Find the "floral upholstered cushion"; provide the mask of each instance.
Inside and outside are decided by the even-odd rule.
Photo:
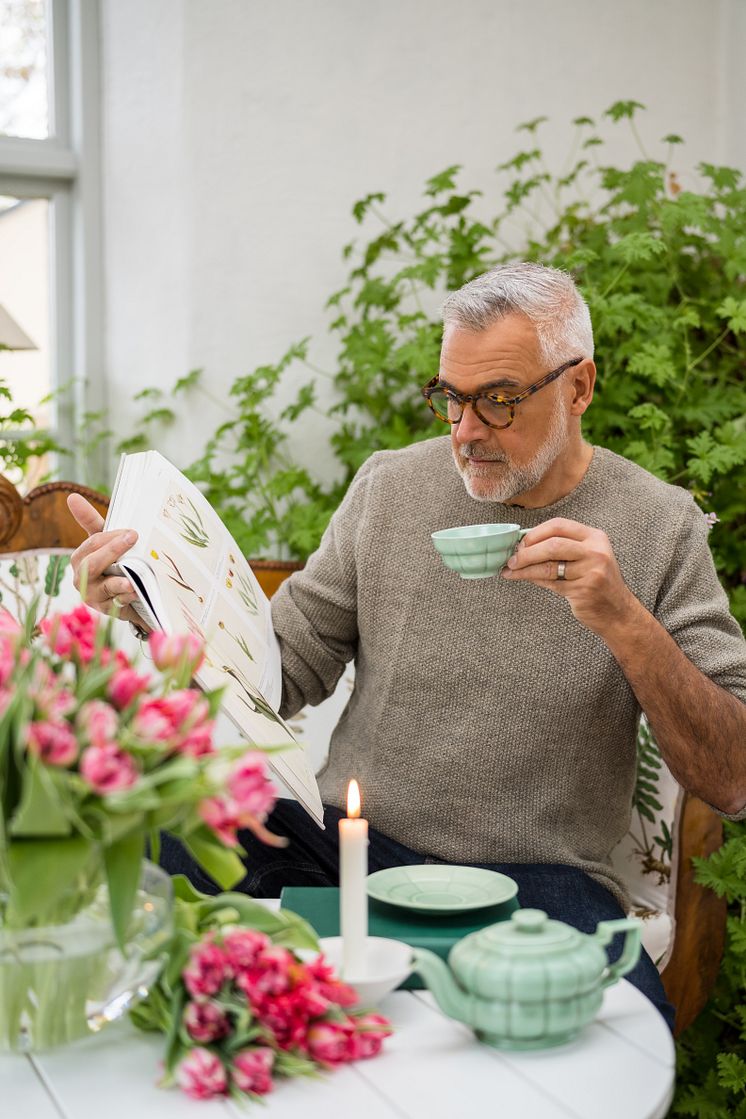
[[[663,761],[644,715],[638,731],[638,768],[629,831],[611,854],[612,864],[625,881],[631,900],[631,913],[643,919],[643,944],[661,971],[667,962],[673,946],[675,914],[676,850],[674,839],[683,802],[683,792]]]
[[[69,575],[70,553],[61,551],[53,553],[27,552],[12,555],[3,555],[0,559],[0,605],[19,621],[24,617],[28,606],[34,596],[39,595],[39,615],[44,616],[51,612],[63,611],[80,603],[80,597],[73,586]]]

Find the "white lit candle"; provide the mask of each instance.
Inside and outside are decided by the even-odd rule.
[[[340,881],[340,930],[343,942],[342,977],[350,982],[364,977],[366,969],[367,907],[366,881],[368,866],[368,821],[360,817],[360,794],[357,782],[353,779],[348,785],[347,818],[339,819]]]

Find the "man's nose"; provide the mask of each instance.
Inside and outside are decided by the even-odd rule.
[[[454,426],[456,440],[460,443],[465,443],[483,440],[488,437],[490,429],[477,416],[471,404],[465,404],[461,419],[458,424]]]

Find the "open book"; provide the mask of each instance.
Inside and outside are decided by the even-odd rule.
[[[272,626],[269,602],[231,536],[201,492],[180,471],[155,450],[122,456],[103,530],[136,529],[137,542],[110,571],[128,577],[140,598],[132,605],[150,629],[160,629],[169,634],[194,633],[205,642],[205,659],[194,679],[204,689],[224,688],[221,708],[248,741],[256,745],[287,745],[287,749],[266,755],[270,767],[322,828],[323,810],[317,785],[307,754],[278,713],[282,685],[279,647]]]

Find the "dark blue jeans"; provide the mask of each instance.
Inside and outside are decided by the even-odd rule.
[[[249,832],[242,832],[239,838],[246,852],[246,876],[236,888],[252,896],[262,898],[279,897],[284,886],[339,886],[338,821],[343,812],[335,807],[325,806],[325,831],[320,830],[301,806],[290,800],[279,800],[268,822],[270,830],[287,837],[290,841],[286,849],[270,848],[260,842]],[[599,921],[625,917],[622,908],[612,893],[578,868],[549,864],[498,864],[474,864],[509,875],[518,883],[518,901],[523,908],[533,907],[544,910],[551,918],[563,921],[586,933],[593,932]],[[369,869],[371,873],[388,867],[444,862],[439,859],[414,851],[370,827],[369,832]],[[179,842],[163,835],[160,864],[171,874],[185,874],[196,888],[207,894],[219,893],[219,888],[191,858]],[[644,949],[639,962],[625,977],[653,1003],[673,1030],[675,1010],[667,1000],[657,969]],[[621,953],[622,937],[616,936],[609,949],[609,958],[614,961]]]

